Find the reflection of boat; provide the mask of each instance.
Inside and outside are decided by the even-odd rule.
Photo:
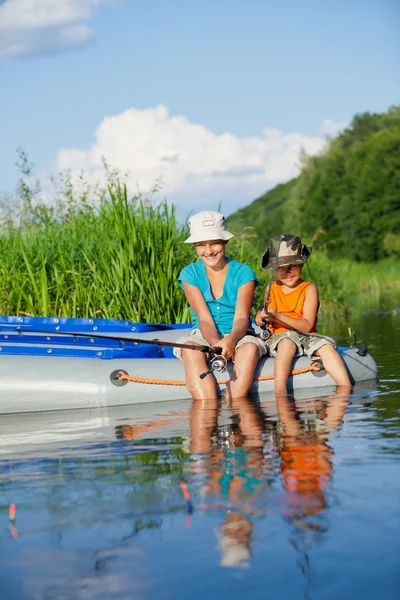
[[[35,412],[30,414],[13,414],[3,415],[0,421],[0,460],[41,457],[63,457],[101,452],[106,449],[109,454],[112,444],[121,445],[116,441],[122,437],[117,432],[124,427],[135,428],[135,434],[126,439],[134,440],[170,438],[189,434],[187,420],[191,403],[188,399],[155,405],[150,403],[132,406],[108,407],[76,410]]]
[[[20,317],[0,317],[1,358],[0,363],[0,414],[53,410],[91,408],[183,399],[188,397],[182,364],[172,356],[172,348],[146,343],[157,340],[171,343],[187,332],[187,325],[157,325],[98,319],[75,319]],[[302,371],[289,379],[289,386],[295,391],[300,389],[321,388],[334,385],[332,378],[324,371],[313,371],[309,359],[302,357],[293,362],[293,369]],[[340,348],[341,354],[355,382],[375,380],[377,376],[377,365],[370,355],[354,349]],[[273,359],[269,358],[259,362],[252,391],[261,393],[273,390]],[[113,374],[123,369],[134,379],[121,386]],[[214,373],[221,386],[229,377],[229,373]],[[144,342],[140,343],[129,341],[131,336]]]
[[[109,453],[115,443],[121,453],[120,441],[134,442],[137,451],[143,449],[142,442],[150,440],[169,440],[175,438],[186,439],[189,435],[189,416],[192,406],[192,400],[166,401],[161,404],[148,403],[126,406],[102,407],[76,410],[35,412],[30,414],[6,414],[0,420],[0,462],[9,459],[13,460],[26,458],[45,457],[61,458],[83,454],[100,453],[105,450]],[[316,399],[325,400],[332,394],[333,388],[319,389],[317,398],[310,397],[310,391],[305,389],[296,392],[295,406],[310,419],[315,419],[314,411]],[[347,412],[351,412],[353,404],[355,409],[366,402],[370,403],[374,388],[372,383],[357,384],[347,407]],[[278,415],[276,402],[272,394],[264,394],[255,399],[255,406],[259,406],[270,423],[276,422]],[[222,440],[231,430],[232,410],[222,401],[218,411],[219,434]]]

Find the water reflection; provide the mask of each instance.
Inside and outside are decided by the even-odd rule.
[[[230,423],[218,425],[218,401],[193,401],[190,417],[190,448],[194,462],[194,470],[203,480],[200,487],[200,494],[205,498],[212,499],[215,507],[219,502],[225,513],[222,522],[215,528],[221,555],[221,566],[247,566],[252,553],[251,542],[255,519],[261,515],[254,505],[269,489],[273,474],[273,467],[271,456],[264,452],[266,427],[264,417],[258,406],[247,398],[233,399],[230,407],[232,414]],[[211,506],[206,504],[202,508]]]
[[[334,451],[346,442],[340,431],[344,420],[349,428],[358,418],[363,428],[352,432],[350,437],[368,438],[365,428],[372,421],[374,409],[356,405],[370,397],[364,394],[351,396],[354,403],[345,420],[349,398],[340,392],[329,397],[303,398],[280,397],[275,401],[239,399],[230,403],[197,401],[161,408],[109,412],[107,428],[102,420],[102,437],[91,444],[86,432],[79,447],[77,439],[59,443],[60,459],[55,452],[55,435],[47,436],[52,449],[44,459],[21,459],[13,462],[8,479],[4,469],[0,469],[0,501],[3,506],[14,500],[17,504],[18,540],[12,540],[14,564],[19,564],[20,574],[41,590],[36,597],[44,597],[50,576],[47,571],[48,555],[52,554],[52,587],[58,594],[69,578],[74,577],[74,597],[83,597],[85,582],[96,579],[92,597],[101,597],[102,587],[115,578],[121,583],[121,599],[127,590],[143,586],[150,591],[143,597],[162,597],[153,591],[163,580],[166,571],[177,574],[167,598],[179,597],[181,583],[174,555],[178,553],[180,569],[186,573],[185,588],[191,597],[200,598],[201,594],[189,576],[201,568],[217,588],[229,589],[230,597],[240,596],[233,581],[229,585],[220,573],[235,573],[235,577],[252,576],[264,590],[266,568],[279,569],[289,590],[292,580],[296,585],[296,595],[287,593],[287,597],[311,597],[311,591],[324,580],[318,558],[324,551],[325,542],[335,536],[342,525],[333,510],[342,499],[335,489]],[[194,509],[191,515],[181,491],[181,480],[186,481]],[[351,463],[364,466],[353,454],[362,451],[351,446]],[[0,563],[9,564],[9,555],[0,549]],[[75,422],[70,414],[67,431],[68,440]],[[55,416],[52,431],[61,430],[61,414],[57,423]],[[29,552],[21,562],[20,551]],[[346,470],[350,464],[341,464],[340,471]],[[30,597],[16,592],[14,598]],[[35,438],[39,444],[39,432],[35,430]],[[292,553],[281,547],[290,545]]]
[[[209,510],[220,505],[221,521],[215,530],[221,555],[220,564],[225,567],[238,567],[249,566],[253,552],[252,541],[257,522],[274,509],[269,495],[273,482],[279,477],[284,493],[279,503],[282,516],[292,526],[291,543],[303,556],[302,563],[309,564],[305,543],[317,539],[326,529],[324,522],[327,508],[326,492],[332,477],[332,460],[333,450],[328,441],[342,422],[348,402],[345,390],[340,390],[329,398],[318,398],[296,401],[286,395],[276,399],[277,415],[269,416],[262,410],[261,405],[247,398],[236,399],[230,404],[231,418],[229,423],[218,424],[219,408],[218,401],[194,401],[190,413],[190,438],[189,447],[193,461],[192,471],[193,483],[204,503],[196,503],[197,509]],[[300,532],[304,534],[302,544]],[[302,566],[304,572],[310,570]]]
[[[317,398],[300,403],[294,402],[284,395],[276,399],[279,418],[280,430],[278,441],[278,450],[281,460],[281,473],[285,495],[285,504],[284,513],[297,524],[306,529],[321,530],[317,519],[312,519],[322,513],[326,507],[326,490],[331,480],[332,474],[332,462],[333,448],[328,444],[329,438],[342,422],[348,402],[348,397],[340,394],[335,394],[327,400]]]
[[[357,316],[343,326],[343,337],[351,324],[360,342],[368,344],[380,368],[380,383],[357,387],[348,406],[346,397],[280,399],[278,403],[264,396],[255,404],[245,402],[235,406],[190,404],[181,402],[45,414],[4,416],[0,419],[0,502],[2,516],[0,534],[0,596],[6,600],[132,598],[161,600],[228,596],[232,600],[247,597],[307,598],[320,599],[352,598],[396,600],[399,587],[398,499],[400,495],[398,417],[399,397],[400,313],[393,314]],[[17,538],[13,538],[8,519],[10,503],[15,503]],[[186,481],[195,510],[189,515],[180,483]],[[341,335],[332,323],[325,333]]]
[[[285,396],[281,396],[276,399],[279,422],[278,451],[280,456],[281,474],[284,492],[282,507],[282,515],[290,525],[289,540],[298,555],[298,564],[306,580],[305,598],[309,598],[309,590],[313,573],[310,554],[317,544],[322,542],[323,534],[327,533],[327,515],[328,509],[327,492],[332,481],[333,467],[333,449],[328,440],[342,424],[349,396],[340,389],[328,399],[314,399],[296,403]]]

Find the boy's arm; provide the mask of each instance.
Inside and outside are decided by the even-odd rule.
[[[291,329],[300,331],[304,333],[309,333],[314,327],[317,315],[319,303],[318,290],[315,284],[311,284],[306,288],[305,295],[306,293],[303,309],[303,318],[294,318],[270,308],[267,314],[266,321],[269,323],[276,323],[284,325]]]
[[[198,317],[199,326],[202,336],[206,339],[210,346],[214,346],[219,345],[220,337],[218,333],[213,319],[206,302],[199,288],[188,283],[182,281],[182,286],[187,299],[192,309]]]

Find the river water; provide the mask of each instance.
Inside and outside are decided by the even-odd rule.
[[[349,325],[357,344],[366,344],[379,366],[380,382],[356,388],[350,397],[302,395],[276,403],[270,396],[232,406],[182,402],[124,408],[2,417],[0,424],[0,595],[3,600],[82,599],[200,599],[207,597],[297,599],[399,599],[400,581],[400,484],[399,467],[400,345],[400,302],[382,298],[379,309],[358,310],[348,317],[321,324],[320,331],[335,336],[341,345],[349,345]],[[16,504],[16,519],[9,521],[9,504]]]

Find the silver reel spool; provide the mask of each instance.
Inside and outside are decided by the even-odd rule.
[[[227,359],[221,355],[214,355],[209,362],[209,370],[204,373],[200,374],[200,379],[204,379],[206,376],[214,371],[219,371],[217,372],[224,373],[227,369]]]
[[[211,359],[210,364],[210,369],[213,371],[217,371],[223,373],[227,370],[227,359],[221,355],[216,355]]]
[[[262,328],[262,330],[260,334],[260,339],[264,341],[267,341],[272,335],[271,330],[270,332],[269,328],[265,327],[266,328]]]

